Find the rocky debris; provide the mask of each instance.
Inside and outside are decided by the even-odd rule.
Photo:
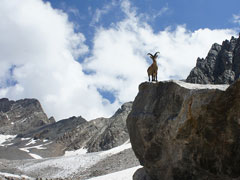
[[[218,43],[213,44],[206,58],[198,58],[197,61],[196,67],[193,68],[186,80],[186,81],[191,83],[206,84],[230,84],[234,82],[235,80],[239,78],[240,74],[240,37],[236,38],[232,37],[230,41],[229,40],[225,40],[222,44],[223,45],[216,44]]]
[[[133,103],[132,110],[127,119],[127,125],[133,149],[137,157],[152,180],[192,180],[231,180],[240,178],[240,120],[240,80],[235,81],[225,92],[217,89],[186,89],[173,82],[143,83],[139,86],[139,92]]]
[[[53,122],[53,119],[49,120],[47,116],[44,112],[38,100],[34,99],[24,99],[16,101],[11,101],[6,98],[2,98],[4,99],[0,99],[0,134],[12,134],[14,135],[22,133]]]

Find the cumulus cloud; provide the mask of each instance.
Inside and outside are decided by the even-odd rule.
[[[122,9],[126,16],[124,20],[116,23],[109,28],[99,28],[95,36],[94,43],[93,55],[85,61],[83,68],[96,73],[92,75],[93,84],[98,88],[106,90],[114,94],[120,103],[134,99],[137,93],[138,84],[148,79],[146,71],[152,60],[147,55],[148,52],[154,53],[159,50],[161,54],[158,59],[159,71],[159,80],[165,80],[173,78],[181,79],[185,79],[191,70],[195,65],[197,57],[202,57],[206,56],[208,51],[212,44],[216,42],[220,43],[236,32],[226,29],[220,30],[200,29],[196,31],[188,31],[185,25],[179,25],[176,29],[166,28],[166,29],[155,34],[149,24],[138,17],[136,8],[132,7],[130,2],[126,0],[122,2]]]
[[[73,24],[69,22],[66,14],[61,11],[53,9],[49,3],[44,3],[39,0],[26,0],[22,1],[14,0],[2,0],[0,3],[0,19],[1,23],[0,28],[0,83],[1,87],[0,92],[1,97],[7,97],[12,99],[29,98],[35,98],[39,99],[48,115],[53,115],[58,119],[68,117],[74,115],[81,115],[87,118],[91,118],[103,115],[109,114],[109,108],[112,113],[111,107],[103,108],[103,100],[95,88],[88,85],[88,79],[82,71],[81,64],[74,60],[88,52],[88,47],[84,44],[85,38],[83,34],[74,32]],[[12,79],[12,83],[8,82]]]
[[[186,26],[180,25],[175,29],[167,28],[157,33],[155,33],[149,24],[141,19],[138,15],[137,9],[127,0],[121,1],[121,8],[126,17],[122,20],[114,23],[108,28],[98,27],[94,36],[93,45],[93,49],[90,51],[85,43],[85,38],[84,34],[75,32],[73,23],[69,22],[67,15],[63,12],[52,8],[51,5],[40,0],[26,0],[22,1],[16,0],[1,0],[0,7],[0,97],[7,97],[11,99],[30,98],[38,98],[49,116],[53,115],[57,120],[75,115],[81,115],[86,118],[90,119],[102,116],[110,116],[124,102],[133,100],[137,93],[139,83],[147,80],[147,75],[146,70],[151,62],[150,58],[145,55],[149,52],[161,51],[158,61],[159,67],[159,79],[164,80],[172,78],[176,78],[181,79],[186,77],[190,70],[195,64],[198,56],[205,57],[212,43],[216,42],[220,43],[235,33],[231,30],[225,29],[220,30],[200,29],[196,31],[189,31]],[[103,92],[111,94],[115,98],[113,103],[104,97]],[[79,58],[83,58],[87,52],[90,56],[81,63],[75,61]],[[102,12],[107,14],[107,10]],[[101,14],[96,19],[100,18]]]

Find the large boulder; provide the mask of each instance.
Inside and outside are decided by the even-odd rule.
[[[142,83],[139,87],[139,92],[133,103],[132,110],[127,119],[127,125],[133,149],[137,157],[152,180],[217,180],[240,178],[240,87],[240,79],[224,91],[224,85],[220,91],[218,85],[191,85],[181,82],[176,82]]]

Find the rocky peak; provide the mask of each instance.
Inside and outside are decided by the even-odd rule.
[[[231,180],[240,178],[240,144],[239,140],[240,136],[240,104],[239,100],[240,96],[240,80],[238,80],[224,91],[217,89],[221,85],[194,85],[190,86],[188,83],[176,82],[142,83],[139,87],[139,92],[133,103],[132,110],[127,119],[127,125],[133,149],[136,155],[144,169],[137,172],[136,176],[149,177],[153,180],[190,180],[188,179],[201,180],[205,179],[212,180]],[[141,174],[146,172],[147,175]]]
[[[93,152],[110,149],[114,147],[116,147],[126,142],[129,138],[128,131],[126,125],[126,119],[132,108],[132,102],[128,102],[128,103],[123,104],[120,109],[118,109],[114,115],[106,121],[105,127],[102,127],[101,131],[103,131],[98,135],[96,136],[90,141],[88,150],[89,152]]]
[[[132,107],[132,102],[126,102],[128,103],[124,103],[121,107],[122,108],[119,108],[113,116],[112,118],[116,116],[121,115],[123,113],[129,113],[131,111]]]
[[[206,84],[229,84],[233,83],[236,79],[238,79],[240,75],[240,38],[236,38],[232,37],[230,41],[228,40],[223,41],[222,45],[216,44],[218,43],[213,44],[206,58],[198,58],[197,61],[196,67],[193,68],[186,80],[186,81],[191,83]]]
[[[0,99],[0,133],[3,134],[19,134],[24,132],[46,124],[52,123],[53,119],[49,120],[43,110],[38,100],[34,99],[24,99],[16,101],[12,101],[7,99],[8,98],[2,98],[4,99]]]

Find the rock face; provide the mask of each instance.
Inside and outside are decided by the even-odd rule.
[[[19,134],[30,130],[44,125],[52,123],[54,120],[50,119],[50,121],[47,116],[44,112],[38,100],[34,99],[26,99],[15,101],[11,101],[6,98],[2,98],[4,99],[0,99],[0,134]]]
[[[230,41],[229,40],[225,40],[222,44],[223,45],[216,44],[218,43],[213,44],[206,58],[205,59],[201,58],[198,58],[197,61],[196,67],[193,68],[186,80],[186,81],[191,83],[206,84],[230,84],[234,82],[235,80],[239,78],[240,74],[240,38],[236,38],[232,37]]]
[[[128,131],[126,125],[126,120],[128,115],[132,109],[132,102],[128,102],[128,103],[123,104],[121,108],[110,118],[109,118],[108,122],[104,128],[103,132],[96,137],[90,142],[89,147],[89,152],[93,152],[110,149],[114,147],[116,147],[126,142],[129,138]]]
[[[70,132],[78,126],[83,124],[87,122],[85,119],[80,116],[78,117],[77,117],[74,116],[67,119],[64,119],[60,121],[54,123],[39,127],[40,128],[35,129],[24,134],[21,134],[17,137],[26,138],[31,137],[35,139],[47,139],[52,141],[56,140],[60,137],[64,136],[66,133],[70,131]]]
[[[214,89],[188,89],[181,86],[174,82],[142,83],[139,87],[139,92],[133,103],[132,110],[127,119],[127,125],[133,149],[137,157],[152,180],[228,180],[236,178],[240,178],[240,91],[240,80],[238,80],[225,91]],[[210,87],[206,84],[206,88]]]

